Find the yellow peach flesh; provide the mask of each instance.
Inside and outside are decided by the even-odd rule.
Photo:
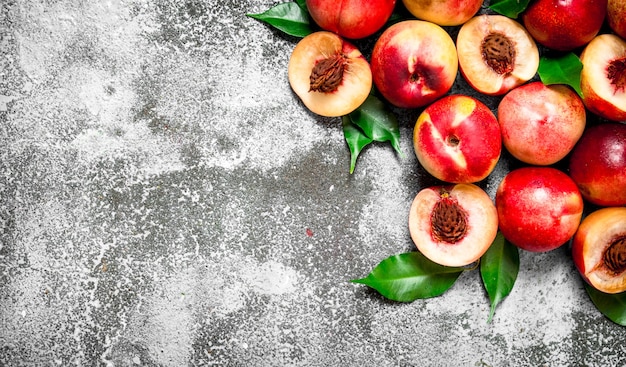
[[[604,266],[603,256],[606,245],[611,243],[617,237],[626,235],[626,207],[606,207],[598,210],[592,213],[583,220],[574,238],[572,250],[573,255],[579,269],[584,278],[595,288],[606,293],[617,293],[626,291],[626,271],[617,276]]]
[[[289,63],[288,70],[289,81],[292,88],[302,101],[312,112],[324,116],[333,117],[345,115],[353,111],[363,103],[371,91],[372,77],[369,64],[358,49],[347,43],[338,36],[330,32],[320,31],[307,36],[300,41],[293,50]],[[310,75],[317,62],[324,59],[336,55],[341,55],[345,58],[346,68],[341,83],[335,91],[329,93],[310,91]]]
[[[497,211],[491,199],[482,189],[473,184],[459,184],[449,187],[447,194],[452,200],[456,200],[467,215],[466,235],[454,244],[439,240],[433,236],[431,220],[431,215],[435,206],[442,198],[440,187],[432,187],[421,190],[414,199],[409,214],[409,226],[411,237],[417,248],[421,253],[435,263],[446,266],[464,266],[472,263],[480,258],[486,251],[494,240],[497,233]]]
[[[537,73],[539,62],[539,55],[537,46],[531,36],[520,24],[509,18],[499,15],[480,15],[472,18],[462,26],[457,37],[457,51],[461,72],[471,86],[480,92],[489,95],[501,95],[531,79]],[[481,48],[481,43],[489,34],[500,34],[508,38],[513,44],[517,57],[514,58],[511,72],[503,73],[498,73],[489,66],[484,59]]]
[[[581,74],[581,87],[586,105],[591,111],[600,115],[605,118],[618,121],[626,119],[626,87],[618,88],[610,82],[607,69],[612,61],[620,59],[626,59],[626,41],[615,35],[609,34],[603,34],[594,38],[584,49],[580,57],[583,67]],[[621,78],[626,78],[623,74]]]

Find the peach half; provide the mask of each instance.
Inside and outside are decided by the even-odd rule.
[[[590,111],[606,119],[617,121],[626,121],[626,41],[613,34],[601,34],[592,39],[583,50],[580,56],[583,66],[580,77],[584,103]]]
[[[417,194],[412,203],[409,215],[409,228],[411,237],[417,248],[422,254],[435,263],[446,266],[464,266],[472,263],[480,258],[487,250],[495,238],[498,230],[497,211],[490,197],[479,187],[473,184],[458,184],[447,186],[434,186],[423,189]]]
[[[572,246],[572,256],[575,264],[583,279],[589,284],[600,291],[611,294],[618,293],[626,291],[626,207],[610,207],[596,210],[583,219],[573,239]]]
[[[370,67],[368,62],[362,54],[355,46],[333,33],[325,31],[319,31],[306,36],[298,42],[291,55],[288,67],[288,76],[291,87],[308,109],[317,114],[329,117],[334,117],[346,115],[358,108],[367,98],[372,88],[372,76]]]
[[[502,146],[500,126],[495,116],[487,106],[473,97],[462,95],[449,95],[438,100],[427,107],[419,116],[414,129],[413,136],[414,150],[418,160],[425,170],[439,180],[451,183],[473,183],[484,179],[493,171],[500,157]]]
[[[461,26],[457,38],[456,45],[461,73],[467,82],[476,90],[487,95],[501,95],[533,78],[538,70],[539,62],[539,54],[537,46],[534,40],[521,24],[511,19],[501,15],[478,15]]]

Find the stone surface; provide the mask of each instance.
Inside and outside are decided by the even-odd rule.
[[[499,306],[492,323],[488,324],[489,302],[477,271],[466,271],[452,288],[440,297],[401,304],[388,301],[372,290],[348,281],[366,275],[379,261],[391,255],[414,250],[407,229],[408,208],[419,188],[436,183],[418,165],[411,146],[412,125],[420,111],[396,111],[401,127],[403,157],[384,144],[370,145],[359,159],[354,175],[349,174],[349,155],[338,119],[321,118],[308,112],[289,89],[285,68],[296,40],[244,15],[264,11],[277,3],[264,0],[161,0],[61,1],[2,0],[0,10],[0,366],[618,366],[626,363],[625,330],[602,317],[587,297],[566,247],[546,254],[522,253],[520,274],[512,294]],[[481,186],[492,196],[503,174],[516,164],[505,156],[495,171]],[[471,92],[460,80],[453,92]],[[494,109],[498,100],[480,98]]]

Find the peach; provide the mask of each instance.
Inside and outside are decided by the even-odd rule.
[[[569,175],[576,183],[584,198],[591,203],[602,206],[621,206],[626,205],[626,124],[616,123],[603,123],[588,128],[571,153],[569,164]]]
[[[538,43],[555,50],[564,51],[570,51],[576,48],[583,46],[592,40],[599,32],[603,24],[607,8],[607,0],[536,0],[531,2],[521,15],[522,22],[528,31]]]
[[[373,34],[382,28],[390,17],[394,9],[395,4],[395,0],[371,0],[367,1],[355,0],[305,0],[309,13],[316,24],[322,29],[336,33],[343,37],[354,39],[364,38]]]
[[[538,70],[539,62],[539,52],[535,42],[525,29],[518,22],[501,15],[481,15],[472,18],[461,27],[458,34],[456,44],[461,73],[467,82],[476,90],[487,95],[501,95],[533,78]]]
[[[409,215],[409,228],[411,237],[419,251],[433,262],[446,266],[464,266],[472,263],[479,259],[487,250],[495,238],[498,230],[497,211],[490,197],[479,187],[473,184],[457,184],[448,186],[434,186],[423,189],[417,194],[412,203]]]
[[[583,279],[589,284],[600,291],[611,294],[618,293],[626,291],[626,207],[611,207],[596,210],[587,216],[580,225],[573,239],[571,252],[574,262]]]
[[[516,169],[508,173],[503,179],[497,189],[495,200],[498,216],[500,230],[506,239],[521,249],[534,252],[545,252],[558,248],[567,242],[575,233],[582,217],[583,209],[583,199],[576,185],[568,175],[561,171],[550,167],[543,167],[529,166]]]
[[[582,135],[586,125],[586,114],[584,105],[577,93],[567,86],[563,85],[546,85],[538,81],[525,84],[510,91],[500,102],[498,108],[498,120],[500,124],[504,146],[513,156],[523,162],[534,165],[551,165],[563,159],[573,148]]]
[[[608,0],[607,9],[607,21],[611,29],[618,35],[624,39],[626,39],[626,1],[622,0]]]
[[[485,178],[492,172],[500,157],[502,144],[499,124],[495,116],[488,107],[478,100],[472,97],[463,95],[452,95],[441,98],[427,107],[419,116],[415,126],[413,134],[414,150],[420,164],[432,175],[437,179],[451,183],[471,183],[479,181]]]
[[[458,69],[457,55],[453,40],[445,30],[434,23],[418,20],[407,20],[395,24],[386,29],[377,40],[372,51],[371,64],[374,83],[384,98],[393,105],[403,108],[416,108],[424,106],[434,101],[448,92],[454,83]]]
[[[431,1],[409,0],[403,0],[403,3],[407,10],[418,19],[429,21],[442,26],[455,26],[463,24],[475,15],[483,4],[483,0],[447,0]]]
[[[298,42],[291,55],[288,67],[288,76],[291,87],[308,109],[317,114],[330,117],[342,116],[350,113],[360,106],[367,98],[372,88],[372,77],[370,65],[360,51],[353,45],[334,33],[323,31],[319,31],[306,36]]]
[[[587,108],[592,112],[606,119],[617,121],[626,121],[626,41],[613,34],[603,34],[596,37],[585,47],[580,56],[583,66],[580,77],[583,100]]]

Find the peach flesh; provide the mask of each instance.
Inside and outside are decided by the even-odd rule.
[[[498,228],[496,208],[487,194],[478,186],[471,184],[457,184],[448,186],[435,186],[423,189],[416,196],[412,203],[409,215],[409,228],[412,239],[419,251],[432,261],[445,266],[464,266],[472,263],[479,259],[489,247],[495,238]]]
[[[586,124],[586,114],[584,105],[580,97],[570,88],[564,85],[546,85],[538,81],[526,84],[514,89],[504,96],[498,107],[498,120],[501,126],[503,143],[507,150],[516,158],[526,163],[536,165],[548,165],[556,163],[565,157],[573,148],[582,135]]]
[[[353,111],[363,103],[371,91],[372,83],[371,69],[368,62],[357,48],[337,35],[330,32],[320,31],[309,35],[300,40],[294,49],[289,62],[288,71],[289,81],[292,88],[308,109],[317,114],[330,117],[343,116]]]
[[[534,40],[520,24],[509,18],[499,15],[480,15],[471,19],[460,28],[456,42],[460,71],[465,80],[476,90],[487,95],[501,95],[531,79],[536,74],[539,63],[539,52]]]
[[[573,239],[572,246],[572,256],[575,264],[583,279],[595,288],[603,292],[612,294],[626,291],[626,207],[611,207],[596,210],[583,219]]]
[[[487,177],[494,169],[499,159],[501,152],[501,136],[500,129],[497,119],[488,107],[478,100],[472,97],[461,95],[451,95],[442,98],[427,107],[419,116],[415,126],[413,136],[414,150],[419,162],[431,175],[440,180],[452,183],[468,183],[477,182]]]
[[[582,217],[583,205],[582,197],[575,183],[564,173],[554,168],[529,166],[516,169],[508,173],[501,182],[496,192],[496,206],[498,214],[500,229],[504,237],[512,243],[522,249],[534,252],[544,252],[553,250],[563,245],[574,235]]]
[[[581,74],[581,87],[586,107],[592,112],[606,119],[617,121],[626,121],[626,41],[613,34],[603,34],[596,37],[585,47],[580,56],[583,67]]]
[[[394,24],[385,30],[377,40],[372,51],[371,64],[374,82],[381,94],[393,105],[402,108],[419,108],[431,103],[449,91],[455,81],[458,68],[458,61],[454,43],[448,33],[439,26],[429,22],[417,20],[409,20]]]

